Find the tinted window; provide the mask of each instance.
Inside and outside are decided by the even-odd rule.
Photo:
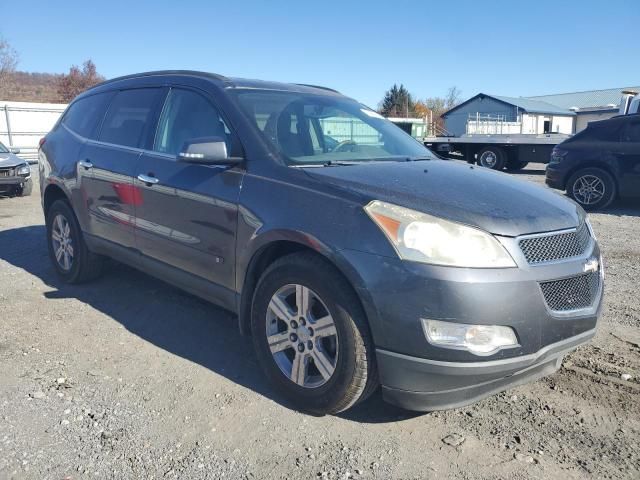
[[[630,122],[625,125],[622,130],[622,136],[621,140],[624,142],[632,142],[636,143],[640,142],[640,121],[633,121],[635,122]]]
[[[172,89],[167,98],[158,126],[154,147],[155,151],[176,155],[186,140],[202,137],[218,137],[226,141],[228,152],[232,151],[231,133],[224,122],[216,108],[203,96],[190,90]]]
[[[154,127],[154,115],[159,99],[161,89],[153,88],[143,89],[127,90],[119,92],[112,101],[107,112],[99,137],[99,141],[132,147],[143,147],[148,134]]]
[[[109,101],[112,96],[112,92],[108,92],[85,97],[73,103],[67,111],[63,119],[63,123],[70,129],[83,137],[92,138],[99,124],[103,117]]]

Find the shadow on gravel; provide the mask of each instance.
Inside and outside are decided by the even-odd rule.
[[[618,216],[627,216],[640,217],[640,199],[633,199],[627,198],[625,199],[619,199],[613,202],[611,206],[606,209],[601,211],[596,211],[592,213],[606,214]]]
[[[234,316],[228,312],[147,275],[119,263],[109,262],[104,275],[100,279],[84,285],[67,285],[60,281],[50,263],[46,249],[44,224],[0,231],[0,259],[5,261],[38,277],[53,290],[43,294],[48,299],[74,298],[117,321],[132,333],[160,348],[191,361],[277,402],[287,408],[293,408],[273,390],[261,371],[254,354],[250,338],[241,336]],[[378,391],[369,400],[341,415],[345,419],[356,422],[373,423],[393,422],[414,417],[415,414],[398,409],[382,401],[381,395]]]

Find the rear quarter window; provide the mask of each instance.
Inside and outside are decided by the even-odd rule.
[[[576,140],[590,142],[616,142],[619,140],[620,130],[620,122],[600,123],[599,121],[597,125],[590,125],[584,130],[576,134],[573,138]]]
[[[71,130],[81,136],[88,138],[94,138],[97,129],[105,113],[108,104],[113,94],[112,92],[107,92],[84,97],[74,102],[69,108],[62,119],[62,123]]]

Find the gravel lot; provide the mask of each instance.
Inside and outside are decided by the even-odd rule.
[[[233,319],[226,312],[125,266],[113,263],[101,280],[82,286],[65,286],[58,281],[47,257],[39,196],[35,188],[32,198],[0,198],[0,479],[153,478],[514,478],[640,478],[640,202],[619,203],[607,213],[590,215],[604,253],[607,278],[605,309],[595,341],[566,358],[563,368],[555,375],[458,410],[425,414],[404,411],[383,403],[379,393],[365,403],[338,417],[314,417],[294,411],[270,388],[258,368],[249,339],[240,336]],[[539,164],[518,175],[541,184],[545,177]]]

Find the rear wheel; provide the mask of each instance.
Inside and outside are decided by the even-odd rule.
[[[299,409],[322,414],[331,414],[346,410],[372,393],[378,385],[372,340],[362,308],[347,282],[330,264],[313,254],[291,254],[276,261],[268,268],[259,281],[254,296],[251,315],[253,341],[261,366],[272,383]]]
[[[567,194],[578,203],[586,210],[604,209],[613,201],[616,195],[616,185],[612,176],[604,170],[597,168],[587,168],[578,171],[571,176],[567,183]]]
[[[501,170],[504,168],[506,161],[506,156],[504,152],[501,148],[495,147],[486,147],[478,152],[477,157],[477,162],[480,166],[496,170]]]
[[[67,283],[81,283],[97,277],[102,272],[103,257],[89,251],[84,240],[81,230],[75,215],[68,203],[63,200],[57,200],[52,204],[47,213],[46,220],[48,249],[51,260],[59,276]]]

